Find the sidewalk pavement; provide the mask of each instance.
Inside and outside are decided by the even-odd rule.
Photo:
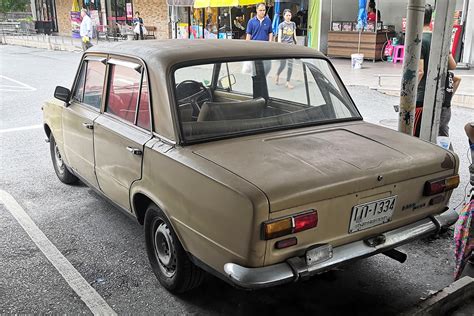
[[[409,311],[403,314],[406,316],[422,316],[426,315],[435,316],[450,315],[455,316],[474,315],[474,279],[468,276],[466,276],[454,282],[445,288],[433,294],[418,304]]]
[[[362,69],[352,69],[350,59],[332,58],[331,60],[342,79],[345,85],[358,85],[367,86],[372,89],[385,93],[393,95],[399,95],[401,82],[402,63],[382,62],[375,62],[364,61]],[[474,67],[469,70],[455,70],[454,73],[461,77],[461,83],[456,93],[453,97],[452,103],[455,105],[468,107],[474,109]]]
[[[364,61],[362,69],[351,69],[351,59],[333,58],[331,60],[346,85],[365,86],[390,95],[399,95],[401,81],[402,63],[382,62],[375,62]],[[81,39],[75,39],[69,36],[51,36],[40,34],[22,35],[17,36],[5,35],[0,36],[1,43],[15,45],[55,50],[73,51],[82,52]],[[462,79],[461,83],[456,93],[453,97],[453,105],[468,107],[474,109],[474,68],[470,70],[454,70],[455,74],[460,76]],[[95,39],[91,42],[95,45],[107,44],[107,41]]]

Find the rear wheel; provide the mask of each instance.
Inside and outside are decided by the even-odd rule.
[[[53,135],[51,132],[50,137],[50,149],[51,157],[54,169],[56,174],[60,181],[66,184],[72,184],[78,181],[78,178],[68,170],[62,158],[62,156],[56,143]]]
[[[199,268],[192,263],[182,246],[166,216],[156,205],[152,204],[148,208],[145,217],[145,235],[147,252],[150,263],[155,274],[162,286],[171,292],[176,293],[180,293],[188,291],[200,285],[204,277],[204,271]]]

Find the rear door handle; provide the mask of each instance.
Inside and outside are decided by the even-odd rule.
[[[126,149],[131,153],[135,155],[142,155],[142,151],[140,149],[136,148],[134,148],[127,146]]]
[[[86,122],[82,123],[83,127],[88,128],[86,129],[91,129],[92,131],[93,127],[93,123],[89,123]]]

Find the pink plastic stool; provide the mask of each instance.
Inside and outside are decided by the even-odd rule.
[[[399,61],[403,62],[404,56],[404,45],[396,45],[394,46],[393,55],[393,63],[397,63]]]

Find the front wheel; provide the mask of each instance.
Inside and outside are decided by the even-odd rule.
[[[151,204],[146,211],[144,227],[147,252],[152,269],[159,281],[161,285],[171,292],[176,293],[182,293],[190,290],[200,285],[204,277],[204,271],[199,268],[192,263],[182,246],[165,214],[155,205]]]
[[[56,143],[53,135],[51,132],[50,137],[50,149],[51,157],[54,169],[56,174],[60,181],[66,184],[72,184],[78,181],[78,178],[68,170],[62,158],[62,156]]]

